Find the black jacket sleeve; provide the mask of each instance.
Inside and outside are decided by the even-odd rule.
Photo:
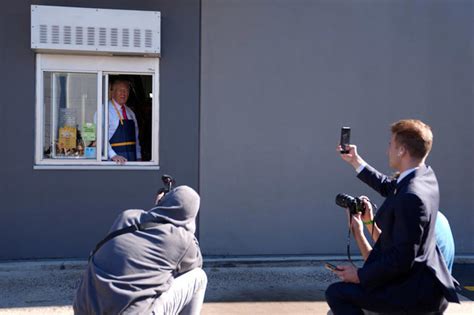
[[[364,169],[359,173],[357,177],[372,188],[378,192],[384,197],[386,197],[392,193],[395,190],[397,182],[396,179],[389,178],[389,177],[379,172],[369,165],[366,165]]]

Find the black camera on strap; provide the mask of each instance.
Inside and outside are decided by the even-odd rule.
[[[165,194],[171,191],[175,182],[175,181],[172,176],[164,174],[161,178],[164,185],[164,187],[160,188],[157,193],[158,194],[164,193]]]
[[[349,227],[348,229],[347,242],[346,246],[348,258],[351,264],[355,266],[351,259],[350,252],[350,240],[352,220],[352,215],[361,214],[365,214],[366,209],[364,203],[361,198],[357,197],[353,197],[347,194],[341,193],[336,196],[335,201],[338,206],[349,209],[350,217]],[[374,212],[377,208],[377,206],[369,200],[368,200],[372,205]],[[374,225],[372,225],[372,237],[374,232]]]
[[[158,205],[159,201],[162,200],[163,197],[173,189],[173,185],[175,184],[175,180],[170,175],[166,175],[166,174],[161,177],[164,187],[160,188],[157,192],[155,198],[155,206]]]
[[[336,197],[335,201],[338,206],[349,209],[351,215],[353,215],[359,213],[364,214],[365,212],[365,207],[363,202],[361,198],[357,197],[353,197],[347,194],[341,193],[336,196]]]

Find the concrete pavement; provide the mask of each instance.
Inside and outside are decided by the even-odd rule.
[[[336,277],[324,269],[322,261],[310,260],[292,260],[240,261],[236,260],[232,261],[215,259],[206,261],[204,270],[208,273],[209,282],[202,315],[227,314],[327,314],[329,309],[324,299],[324,291],[331,282],[338,281]],[[0,314],[72,314],[72,302],[75,289],[85,267],[86,261],[69,261],[56,260],[48,261],[6,262],[0,264]],[[474,314],[474,302],[465,298],[461,305],[450,305],[446,314]],[[465,271],[466,278],[472,273]]]

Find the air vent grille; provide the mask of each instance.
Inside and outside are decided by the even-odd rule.
[[[55,44],[59,44],[59,26],[57,25],[53,25],[52,28],[52,43]]]
[[[127,29],[122,29],[122,46],[125,47],[129,47],[129,30]]]
[[[93,27],[87,27],[87,44],[90,46],[94,46],[95,44],[95,28]]]
[[[116,28],[112,28],[111,31],[111,46],[115,47],[118,46],[118,29]]]
[[[102,46],[106,46],[106,34],[107,36],[106,28],[101,27],[100,29],[99,27],[99,45]]]
[[[138,54],[147,55],[160,55],[160,12],[94,9],[62,7],[42,6],[32,5],[32,34],[31,47],[36,50],[83,51],[94,54],[103,53]],[[119,27],[116,21],[121,21]]]
[[[134,47],[141,47],[141,31],[138,29],[134,29]]]
[[[83,45],[83,27],[77,26],[75,29],[76,34],[75,35],[75,44],[78,45]]]
[[[41,26],[40,24],[40,43],[42,44],[46,44],[47,42],[48,37],[47,34],[47,25],[42,24]]]
[[[63,37],[64,44],[69,45],[71,44],[71,26],[64,26],[64,39]]]
[[[153,43],[152,30],[147,29],[146,31],[145,29],[145,47],[150,48],[153,46]]]

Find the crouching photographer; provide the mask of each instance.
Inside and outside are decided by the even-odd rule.
[[[202,268],[202,257],[198,242],[195,236],[196,218],[199,209],[200,197],[193,189],[187,186],[172,187],[173,181],[166,182],[163,176],[165,188],[158,192],[154,207],[148,211],[135,209],[123,211],[117,218],[111,227],[110,232],[95,248],[91,253],[88,265],[77,290],[73,305],[75,314],[200,314],[207,284],[207,277]]]
[[[391,125],[391,138],[387,152],[390,167],[399,173],[398,177],[393,178],[382,174],[370,166],[359,156],[355,145],[338,146],[342,159],[352,165],[358,173],[357,177],[386,198],[374,217],[372,206],[365,197],[360,197],[361,211],[352,212],[350,216],[350,225],[365,261],[361,269],[352,265],[338,266],[334,271],[342,281],[330,285],[326,291],[326,299],[334,315],[363,314],[363,309],[378,312],[420,314],[442,314],[448,306],[448,301],[460,303],[456,292],[457,282],[450,274],[436,244],[435,233],[435,225],[439,204],[439,192],[437,180],[433,170],[424,163],[431,149],[433,136],[429,126],[418,120],[401,120]],[[373,249],[363,234],[363,225],[370,227],[375,242]]]

